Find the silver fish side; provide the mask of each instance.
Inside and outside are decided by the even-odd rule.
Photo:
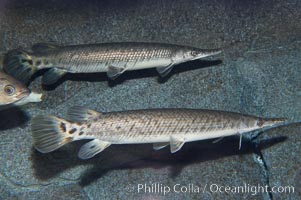
[[[170,144],[171,152],[173,153],[181,149],[185,142],[188,142],[213,138],[217,138],[244,133],[261,128],[282,123],[285,119],[266,119],[248,115],[242,115],[237,113],[209,110],[181,109],[165,109],[143,110],[130,111],[106,113],[101,113],[80,107],[74,107],[69,110],[68,115],[68,121],[66,120],[51,116],[40,116],[32,120],[32,135],[36,149],[43,153],[50,152],[72,141],[86,139],[93,139],[82,147],[79,153],[79,157],[83,159],[87,159],[92,157],[112,144],[118,144],[153,143],[156,151]]]
[[[91,45],[73,46],[69,46],[57,48],[57,50],[40,53],[33,54],[33,60],[41,61],[40,68],[48,68],[49,66],[53,67],[57,66],[70,72],[76,73],[103,72],[107,72],[110,65],[115,66],[120,66],[128,64],[127,70],[132,70],[144,67],[138,65],[144,62],[150,62],[154,60],[162,60],[163,64],[165,62],[169,63],[173,52],[175,51],[175,47],[171,46],[159,45],[135,44],[129,43],[111,43],[113,44]],[[48,64],[41,64],[46,62]]]
[[[63,46],[59,46],[44,44],[37,44],[32,47],[33,53],[28,53],[21,51],[11,51],[5,56],[4,63],[4,69],[9,73],[25,82],[29,80],[36,71],[47,68],[52,68],[43,75],[43,84],[51,84],[55,82],[61,77],[67,73],[85,73],[106,72],[109,78],[114,79],[121,75],[123,72],[141,69],[156,68],[161,76],[166,76],[171,70],[173,66],[180,63],[202,58],[220,53],[220,49],[205,50],[191,47],[167,44],[153,43],[141,43],[130,42],[126,43],[110,43],[83,45]]]
[[[258,118],[230,113],[226,112],[206,110],[178,109],[160,109],[156,110],[144,110],[121,112],[103,114],[97,121],[91,123],[91,128],[87,130],[87,135],[94,135],[98,138],[118,144],[127,143],[147,143],[164,142],[168,141],[171,136],[181,136],[186,137],[187,141],[193,141],[197,138],[202,139],[206,139],[235,134],[242,130],[247,131],[258,128],[257,124]]]

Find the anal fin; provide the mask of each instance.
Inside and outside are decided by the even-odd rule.
[[[109,66],[108,68],[107,75],[110,79],[114,80],[115,79],[119,76],[126,71],[126,67],[119,67],[113,66]]]
[[[170,147],[171,153],[174,153],[180,150],[185,143],[185,142],[184,138],[182,138],[171,136],[170,139]]]
[[[81,147],[79,153],[78,152],[78,157],[81,159],[88,159],[94,157],[94,156],[102,151],[111,145],[111,143],[110,142],[102,141],[98,139],[95,139],[87,143]]]
[[[170,64],[170,65],[163,67],[157,67],[156,69],[158,73],[159,73],[161,77],[165,77],[166,76],[170,73],[173,68],[173,64]]]
[[[42,80],[42,83],[45,85],[50,85],[55,83],[56,82],[67,73],[66,71],[56,68],[51,68],[51,69],[44,73]]]
[[[154,143],[153,146],[154,151],[155,150],[159,150],[169,145],[169,143],[167,142],[165,143]]]

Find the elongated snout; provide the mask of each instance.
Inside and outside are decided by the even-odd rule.
[[[277,118],[265,119],[261,118],[263,119],[258,120],[257,125],[262,128],[265,127],[269,127],[281,124],[288,120],[287,118]]]
[[[210,50],[200,50],[193,53],[194,54],[195,54],[192,60],[195,60],[210,56],[216,55],[221,53],[223,51],[220,49],[214,49]]]

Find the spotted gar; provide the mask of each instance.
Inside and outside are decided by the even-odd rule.
[[[32,120],[31,131],[35,148],[42,153],[46,153],[51,152],[70,142],[85,139],[93,139],[81,147],[78,156],[82,159],[88,159],[99,153],[112,144],[124,144],[153,143],[156,151],[170,144],[170,149],[172,153],[176,152],[181,149],[185,142],[188,142],[213,138],[218,138],[247,132],[266,127],[277,125],[285,121],[285,119],[277,118],[273,118],[269,119],[229,112],[210,110],[184,109],[164,109],[140,110],[105,113],[101,113],[81,107],[76,106],[68,110],[68,121],[54,116],[38,116]]]
[[[87,73],[106,72],[109,78],[114,79],[126,71],[139,70],[139,69],[156,68],[161,76],[166,76],[171,70],[174,65],[188,61],[202,58],[220,53],[221,49],[214,49],[208,50],[185,46],[175,45],[169,44],[151,43],[125,42],[126,43],[108,43],[81,45],[61,46],[46,44],[37,44],[32,46],[32,52],[26,52],[22,50],[13,50],[7,53],[4,58],[4,70],[16,78],[24,83],[28,83],[34,73],[39,70],[51,68],[44,75],[42,80],[45,85],[52,84],[67,73]]]

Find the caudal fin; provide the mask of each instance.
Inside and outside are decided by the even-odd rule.
[[[32,121],[31,128],[31,132],[35,148],[42,153],[46,153],[51,152],[70,142],[74,141],[76,136],[78,136],[79,130],[79,125],[73,124],[65,120],[52,116],[36,116]]]
[[[22,50],[13,50],[8,52],[8,53],[4,55],[3,68],[5,72],[6,72],[24,84],[28,84],[32,76],[37,70],[37,69],[33,64],[33,62],[31,56],[26,52]]]

